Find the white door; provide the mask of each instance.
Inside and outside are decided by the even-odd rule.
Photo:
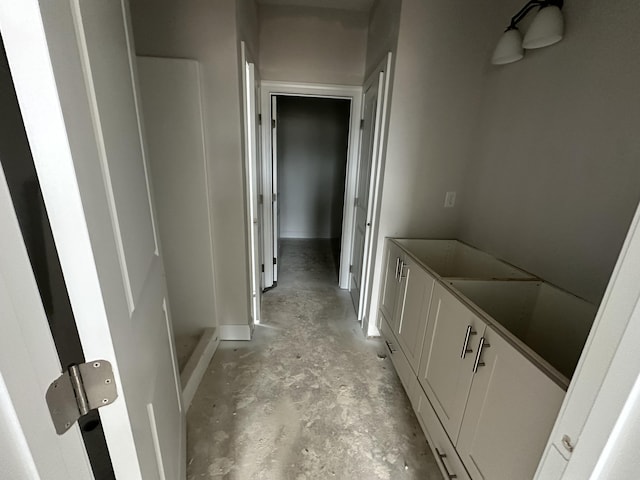
[[[380,93],[384,77],[384,73],[379,73],[379,82],[372,82],[364,94],[364,108],[361,145],[356,192],[354,223],[354,237],[350,270],[350,293],[359,321],[362,317],[363,303],[362,293],[366,288],[362,280],[366,278],[367,257],[371,231],[370,206],[370,194],[373,184],[371,172],[373,161],[376,155],[376,143],[378,120],[378,114],[380,110],[381,98]]]
[[[57,436],[43,395],[51,381],[59,376],[61,367],[45,313],[9,193],[3,172],[0,168],[0,288],[0,391],[0,464],[3,478],[16,479],[48,478],[52,480],[89,479],[93,477],[77,422],[65,435]]]
[[[271,114],[270,118],[271,122],[272,168],[272,184],[273,224],[273,283],[277,283],[278,277],[278,263],[280,248],[280,224],[279,220],[280,214],[280,204],[278,196],[278,167],[277,130],[277,96],[273,95],[271,98]],[[267,257],[264,261],[270,261]]]
[[[0,25],[24,121],[85,356],[89,359],[104,359],[112,362],[119,398],[101,411],[102,425],[117,479],[169,479],[185,477],[185,428],[162,261],[158,245],[147,170],[135,70],[135,60],[127,2],[94,0],[10,1],[0,1]]]
[[[244,68],[243,77],[244,120],[245,134],[245,165],[246,173],[248,210],[247,215],[250,244],[249,250],[252,305],[252,317],[255,324],[260,322],[262,287],[262,272],[263,258],[261,244],[261,207],[259,203],[260,196],[259,191],[261,183],[260,172],[260,163],[258,155],[258,121],[256,91],[255,65],[247,61],[244,41],[242,47],[242,55]]]

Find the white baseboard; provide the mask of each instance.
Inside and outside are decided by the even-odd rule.
[[[209,364],[220,342],[220,338],[216,328],[206,328],[199,340],[197,345],[182,371],[180,372],[184,408],[187,412]]]
[[[219,325],[220,336],[220,340],[225,341],[247,341],[251,340],[251,335],[252,333],[250,325],[246,324],[246,325]]]

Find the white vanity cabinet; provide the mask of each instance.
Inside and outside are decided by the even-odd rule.
[[[452,442],[456,442],[464,414],[473,377],[473,365],[479,342],[485,331],[486,324],[457,298],[439,283],[434,287],[418,377],[419,381]]]
[[[406,258],[401,262],[399,270],[400,282],[394,317],[395,323],[394,333],[405,355],[415,374],[419,367],[428,315],[433,288],[436,280],[410,258]]]
[[[392,329],[394,325],[393,320],[399,285],[399,281],[398,271],[402,260],[405,254],[399,246],[392,242],[387,241],[384,255],[385,261],[385,271],[381,295],[380,310]]]
[[[474,357],[475,371],[456,448],[471,477],[475,479],[529,479],[533,477],[566,392],[491,327],[487,327],[480,341],[482,348]]]
[[[424,335],[427,324],[426,320],[435,279],[421,266],[394,244],[389,243],[387,251],[387,264],[380,308],[395,339],[414,373],[418,371]]]
[[[380,304],[382,334],[391,353],[392,361],[407,392],[445,479],[526,480],[532,478],[564,397],[568,382],[596,310],[593,306],[473,247],[451,240],[395,240],[387,240],[385,279]]]

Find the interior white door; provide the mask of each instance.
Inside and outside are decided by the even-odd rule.
[[[378,82],[372,82],[364,94],[364,106],[362,135],[356,192],[354,223],[354,236],[350,269],[350,293],[359,321],[362,317],[363,292],[366,288],[362,281],[366,276],[367,259],[371,224],[370,213],[370,194],[373,185],[371,173],[375,155],[376,133],[381,100],[380,93],[384,74],[380,73]]]
[[[262,271],[261,226],[260,215],[261,209],[259,204],[260,166],[257,149],[258,139],[256,96],[255,65],[244,60],[244,106],[245,113],[244,117],[245,131],[245,162],[247,179],[248,225],[250,240],[252,315],[254,323],[260,323],[262,286]],[[245,58],[244,42],[243,45],[243,58]]]
[[[105,2],[98,0],[56,0],[40,3],[36,0],[0,3],[0,25],[27,133],[86,359],[104,359],[112,362],[119,398],[101,411],[103,428],[117,479],[169,479],[185,477],[185,426],[162,259],[159,252],[144,146],[128,5],[126,0]]]
[[[272,139],[271,143],[272,147],[272,184],[273,222],[273,282],[276,283],[278,279],[278,263],[280,248],[280,211],[278,194],[278,160],[277,137],[277,96],[273,95],[271,98],[271,135]]]
[[[43,306],[3,172],[0,167],[0,223],[2,231],[0,238],[0,323],[2,330],[0,337],[0,464],[3,478],[13,479],[46,478],[54,480],[85,479],[93,478],[90,466],[77,422],[65,435],[57,436],[45,400],[44,395],[51,381],[59,376],[61,367]]]

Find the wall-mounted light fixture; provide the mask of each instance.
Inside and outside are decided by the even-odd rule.
[[[509,25],[496,46],[492,59],[492,63],[498,65],[515,62],[523,58],[525,49],[532,49],[544,47],[557,43],[563,38],[564,24],[562,12],[563,0],[531,0],[515,15],[513,16]],[[534,7],[539,9],[523,39],[517,25]]]

